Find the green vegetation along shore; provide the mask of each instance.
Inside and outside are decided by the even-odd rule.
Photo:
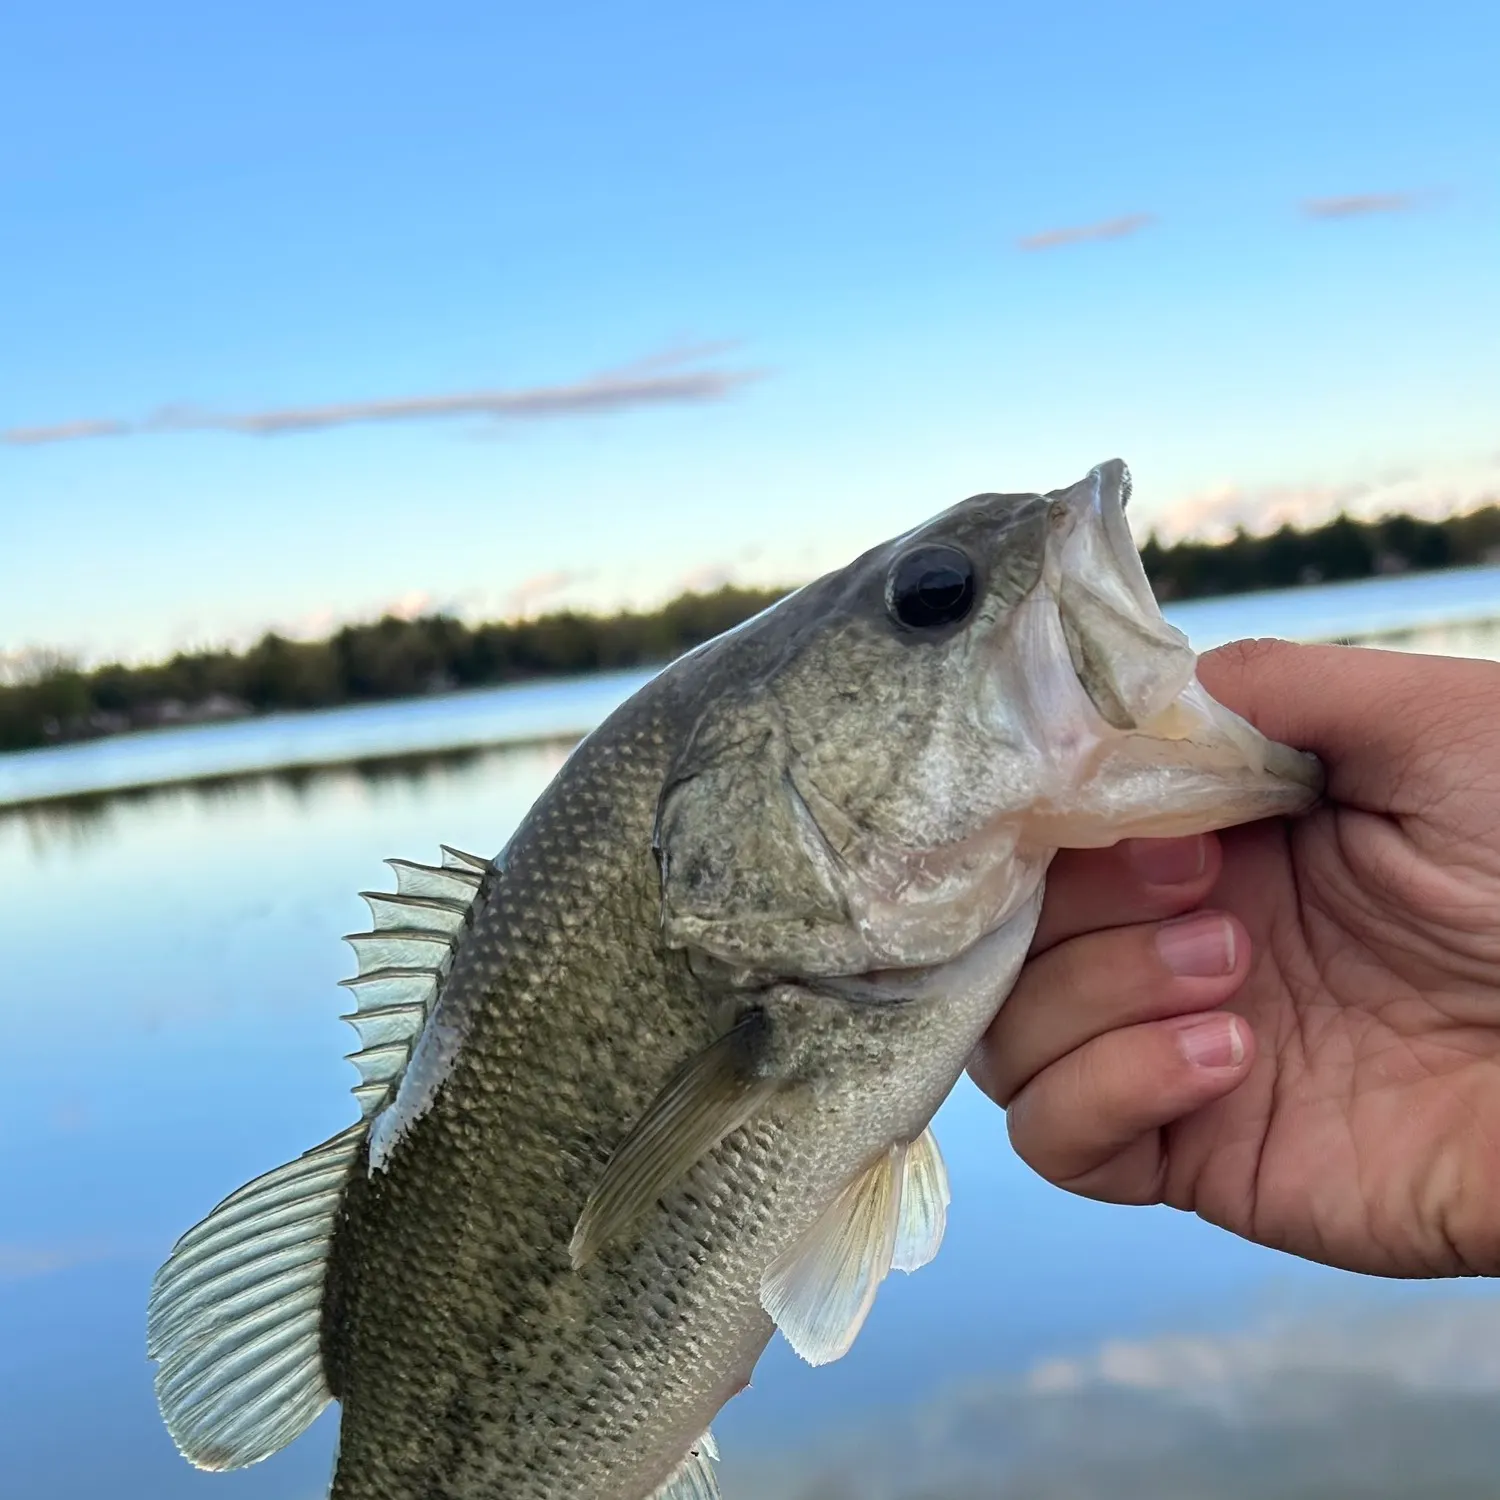
[[[346,627],[327,640],[297,641],[269,633],[249,650],[182,653],[159,665],[82,668],[65,661],[40,659],[0,687],[0,750],[20,749],[169,724],[409,697],[448,690],[628,668],[664,662],[748,618],[787,591],[727,587],[713,593],[683,595],[654,612],[596,616],[573,612],[471,626],[442,614]],[[1500,504],[1462,516],[1435,523],[1399,516],[1365,524],[1344,516],[1309,532],[1286,527],[1263,538],[1240,532],[1224,543],[1181,542],[1167,548],[1150,538],[1141,553],[1158,598],[1177,600],[1500,561]]]

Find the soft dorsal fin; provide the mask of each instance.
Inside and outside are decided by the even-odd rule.
[[[361,1122],[303,1156],[243,1186],[182,1237],[153,1281],[148,1308],[148,1355],[159,1362],[155,1392],[169,1432],[182,1454],[200,1468],[225,1471],[258,1462],[295,1439],[331,1400],[321,1364],[320,1319],[325,1265],[335,1214],[365,1130]]]
[[[395,893],[362,892],[372,914],[372,930],[346,937],[357,956],[359,973],[341,983],[355,991],[357,1009],[344,1017],[357,1031],[361,1045],[350,1057],[362,1076],[353,1091],[367,1120],[385,1104],[402,1074],[433,1005],[489,863],[443,845],[443,865],[429,866],[398,859],[386,861],[397,877]]]
[[[234,1469],[262,1460],[296,1438],[331,1400],[322,1366],[320,1325],[327,1254],[344,1188],[365,1143],[370,1118],[392,1091],[424,1026],[490,862],[444,847],[441,867],[392,859],[397,892],[366,894],[375,926],[349,939],[359,957],[359,973],[347,983],[356,993],[358,1009],[349,1017],[363,1045],[352,1057],[362,1076],[354,1091],[364,1118],[319,1147],[240,1188],[180,1239],[153,1281],[148,1310],[148,1354],[159,1363],[155,1391],[170,1434],[186,1458],[203,1469]]]

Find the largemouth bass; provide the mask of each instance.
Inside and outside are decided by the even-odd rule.
[[[743,1386],[776,1328],[813,1364],[849,1350],[886,1275],[930,1261],[943,1235],[949,1183],[928,1124],[1013,984],[1032,938],[1048,863],[1057,848],[1197,831],[1308,808],[1321,787],[1315,760],[1264,738],[1205,694],[1187,640],[1161,618],[1123,519],[1129,474],[1114,460],[1060,492],[973,496],[670,665],[582,742],[494,860],[448,851],[436,867],[395,861],[396,893],[369,895],[374,930],[355,937],[360,1122],[232,1195],[178,1243],[152,1286],[148,1331],[161,1409],[179,1449],[202,1468],[234,1469],[289,1443],[333,1399],[342,1407],[333,1500],[702,1500],[716,1495],[710,1420]]]

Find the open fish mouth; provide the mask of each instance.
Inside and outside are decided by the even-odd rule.
[[[1196,676],[1196,655],[1186,636],[1162,617],[1124,516],[1132,482],[1123,461],[1110,460],[1067,489],[1052,492],[1047,550],[1040,583],[1018,618],[1015,645],[1021,650],[1039,724],[1044,718],[1069,749],[1058,761],[1063,782],[1033,807],[1026,819],[1029,837],[1062,847],[1101,846],[1129,836],[1168,836],[1305,811],[1321,797],[1324,776],[1317,758],[1273,741],[1209,695]]]

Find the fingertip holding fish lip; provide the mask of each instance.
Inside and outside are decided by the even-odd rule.
[[[1327,771],[1321,760],[1311,752],[1301,751],[1274,741],[1270,741],[1272,752],[1267,769],[1289,784],[1301,787],[1305,793],[1305,810],[1309,811],[1325,799],[1327,790]]]

